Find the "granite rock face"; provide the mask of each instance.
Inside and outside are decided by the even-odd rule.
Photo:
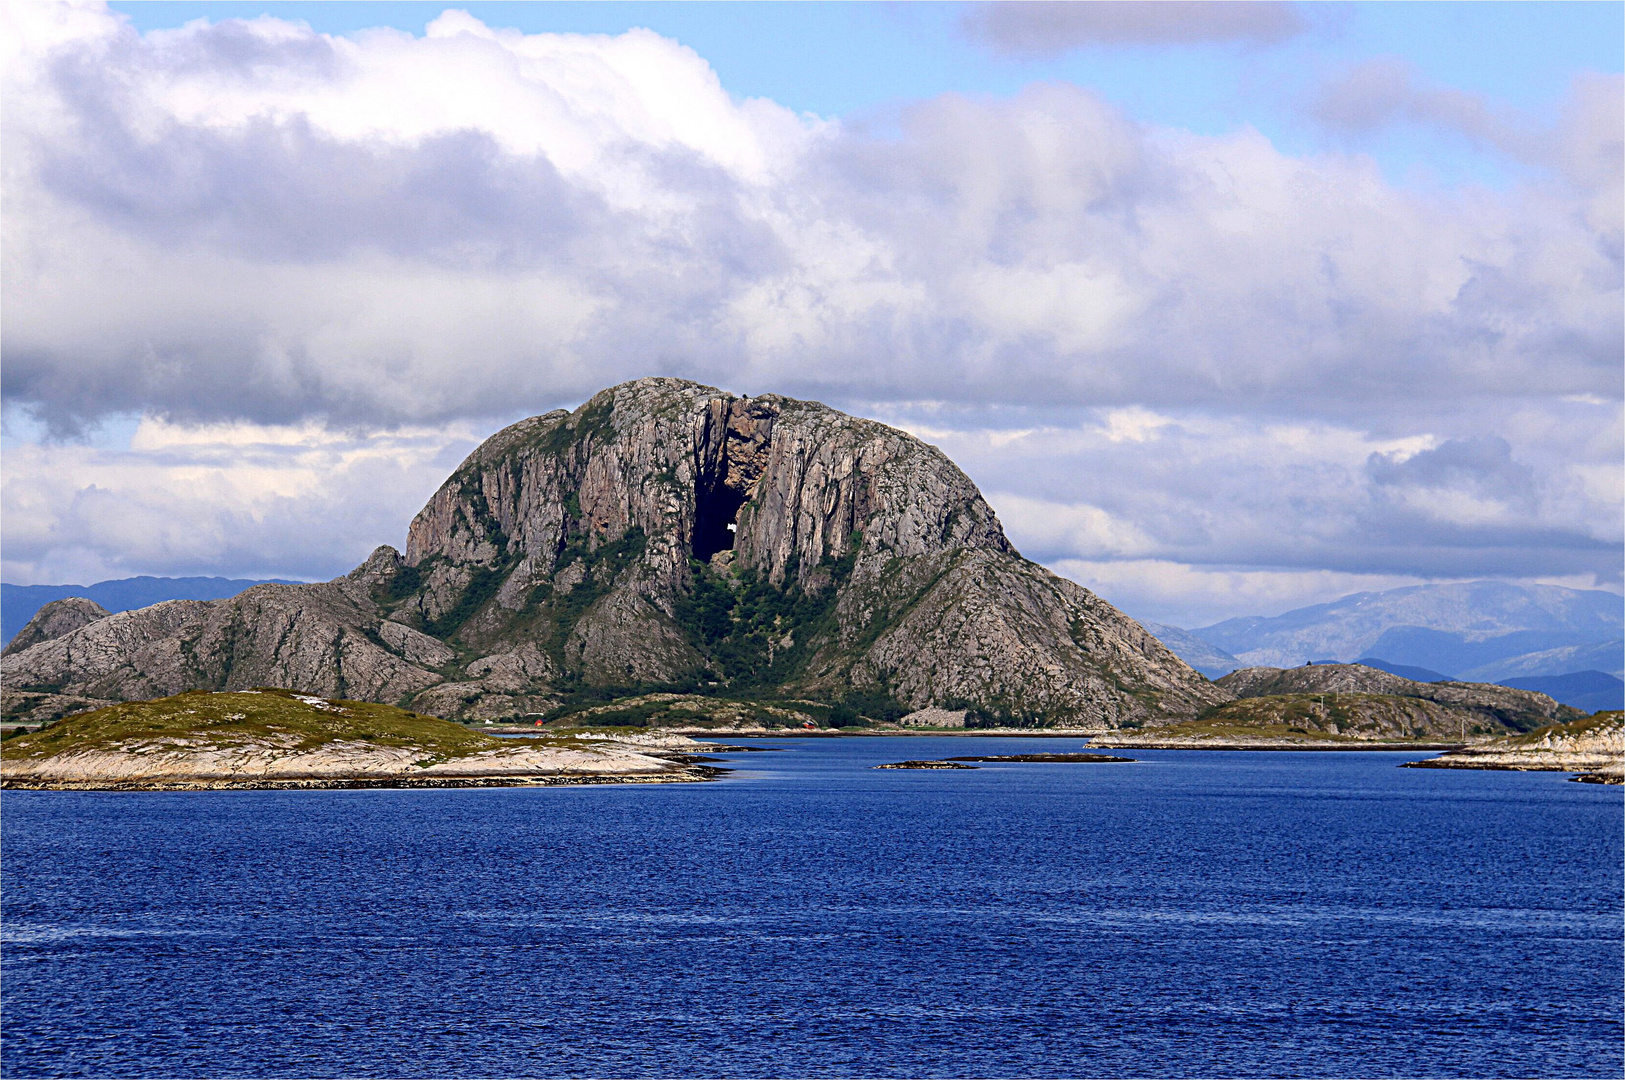
[[[773,396],[742,398],[679,379],[644,379],[605,390],[579,408],[526,419],[492,436],[458,468],[411,523],[405,555],[382,547],[347,577],[319,585],[260,586],[225,601],[168,603],[99,620],[6,657],[6,687],[113,700],[269,684],[314,694],[396,703],[449,717],[502,717],[542,712],[573,692],[679,688],[849,701],[869,715],[935,708],[966,709],[990,721],[1107,727],[1179,719],[1228,698],[1128,618],[1085,590],[1019,557],[973,483],[938,450],[900,431],[808,402]]]
[[[69,597],[46,604],[34,616],[11,640],[0,655],[8,655],[63,636],[86,625],[109,616],[109,612],[94,601],[83,597]]]
[[[1490,769],[1581,772],[1588,775],[1577,778],[1609,784],[1625,784],[1625,714],[1615,710],[1542,728],[1532,732],[1500,738],[1455,750],[1433,759],[1410,763],[1410,767],[1431,768]]]

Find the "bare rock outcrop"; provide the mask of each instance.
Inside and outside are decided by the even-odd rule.
[[[1608,712],[1541,728],[1531,732],[1503,737],[1454,750],[1437,758],[1410,763],[1410,767],[1531,771],[1565,771],[1582,773],[1581,779],[1612,784],[1625,783],[1625,713]]]
[[[94,601],[84,597],[68,597],[44,605],[24,627],[11,640],[0,655],[8,655],[63,636],[100,619],[106,618],[111,614]]]
[[[442,716],[493,718],[541,712],[577,691],[694,690],[811,697],[894,718],[924,707],[963,709],[978,721],[1099,727],[1177,720],[1228,698],[1127,617],[1085,590],[1020,557],[973,483],[938,450],[896,429],[776,394],[745,399],[680,379],[643,379],[601,392],[579,408],[526,419],[492,436],[463,462],[411,523],[404,555],[383,547],[347,577],[319,585],[259,586],[227,601],[168,603],[103,619],[5,658],[5,685],[30,692],[122,701],[185,690],[277,685],[315,694],[400,703]]]

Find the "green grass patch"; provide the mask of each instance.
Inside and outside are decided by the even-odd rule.
[[[1511,747],[1534,745],[1549,737],[1564,738],[1574,738],[1603,734],[1613,729],[1625,727],[1625,712],[1615,711],[1601,711],[1590,716],[1562,723],[1552,724],[1520,734],[1512,735],[1500,740],[1501,744]]]
[[[126,745],[164,743],[208,749],[221,749],[273,740],[301,753],[335,742],[356,741],[419,750],[426,759],[445,760],[507,745],[501,740],[475,732],[462,725],[386,705],[355,701],[311,699],[280,689],[265,688],[249,691],[216,693],[196,691],[155,700],[122,703],[69,717],[30,735],[5,740],[0,755],[7,759],[40,759],[66,753],[117,749]]]

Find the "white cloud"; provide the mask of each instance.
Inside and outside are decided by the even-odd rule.
[[[1618,573],[1622,323],[1618,79],[1578,80],[1563,122],[1513,147],[1551,163],[1550,177],[1504,191],[1396,188],[1359,155],[1291,156],[1248,129],[1217,137],[1143,128],[1083,89],[1039,84],[1003,101],[950,95],[909,106],[881,133],[730,97],[702,56],[658,35],[521,35],[448,11],[421,37],[383,30],[332,38],[271,17],[139,35],[105,8],[38,3],[4,8],[4,392],[9,415],[33,414],[62,437],[113,414],[148,417],[128,451],[23,439],[6,450],[5,572],[38,578],[72,555],[114,568],[318,576],[404,527],[448,444],[630,377],[659,373],[832,400],[930,432],[990,491],[1028,552],[1050,560],[1244,568],[1239,572],[1392,577]],[[1502,123],[1502,113],[1391,78],[1387,98],[1351,100],[1381,122]],[[1425,457],[1499,437],[1494,461]],[[329,547],[305,535],[347,515]]]
[[[1272,570],[1197,566],[1166,560],[1112,560],[1062,559],[1050,563],[1050,568],[1087,586],[1137,617],[1190,628],[1203,626],[1240,614],[1275,615],[1298,607],[1327,602],[1355,592],[1379,591],[1424,583],[1424,579],[1406,575],[1360,574],[1321,570]],[[1590,588],[1589,582],[1571,587]]]
[[[95,580],[144,573],[180,575],[220,571],[236,576],[332,577],[349,570],[379,543],[402,546],[407,521],[478,440],[465,426],[365,434],[330,430],[318,424],[267,426],[242,423],[179,426],[147,418],[136,427],[126,448],[21,443],[7,446],[0,494],[5,510],[0,536],[5,580],[18,583]]]

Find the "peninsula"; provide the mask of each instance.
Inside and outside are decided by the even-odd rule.
[[[1456,749],[1437,758],[1410,763],[1407,767],[1424,768],[1575,772],[1578,781],[1611,784],[1625,784],[1625,712],[1612,711],[1540,728],[1531,732],[1503,737]]]
[[[0,742],[0,788],[158,790],[254,788],[457,787],[620,782],[662,782],[705,779],[709,773],[688,751],[702,748],[679,735],[653,739],[554,736],[523,740],[494,738],[454,723],[375,703],[328,699],[264,688],[225,693],[191,692],[152,701],[119,704],[76,715],[38,732]]]

